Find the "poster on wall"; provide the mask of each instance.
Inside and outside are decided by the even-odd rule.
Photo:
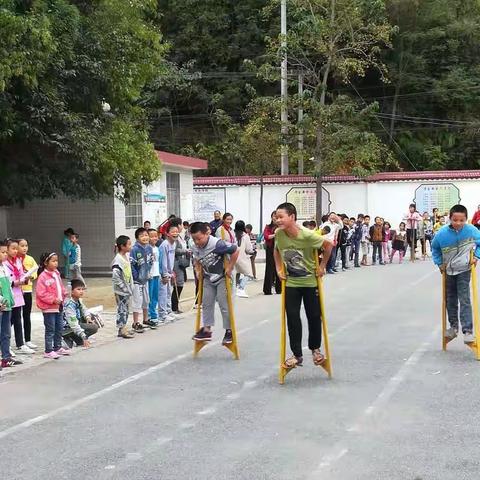
[[[226,204],[226,193],[225,188],[206,188],[204,189],[194,189],[193,201],[194,217],[195,221],[201,221],[205,222],[213,220],[214,212],[217,210],[225,214]]]
[[[297,212],[297,218],[299,222],[315,219],[316,213],[316,187],[294,187],[287,192],[286,201],[295,205]],[[328,213],[331,204],[330,197],[330,193],[324,188],[322,188],[322,207],[323,213]]]
[[[431,213],[434,208],[438,208],[440,213],[445,213],[449,211],[452,206],[460,203],[460,191],[453,183],[442,183],[440,184],[428,184],[420,185],[415,191],[414,203],[416,204],[417,209],[420,213],[427,212]]]

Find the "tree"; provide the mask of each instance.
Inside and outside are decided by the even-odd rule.
[[[173,69],[173,74],[160,75],[144,97],[152,127],[152,138],[155,144],[163,149],[174,150],[199,143],[212,145],[221,141],[217,112],[225,112],[235,123],[242,124],[245,109],[258,92],[262,95],[272,94],[273,90],[247,68],[245,62],[249,61],[256,65],[260,64],[265,53],[265,36],[270,28],[276,28],[275,24],[270,24],[262,13],[269,0],[245,0],[237,2],[218,0],[159,0],[158,5],[159,16],[158,25],[171,47],[167,58]]]
[[[102,194],[112,194],[114,185],[123,196],[138,188],[141,182],[148,183],[157,178],[161,171],[148,135],[147,117],[138,102],[145,85],[164,67],[163,58],[165,51],[158,28],[152,23],[156,14],[154,0],[138,0],[130,2],[117,2],[113,0],[98,0],[91,2],[58,0],[18,1],[4,1],[0,13],[0,145],[1,204],[20,202],[38,197],[53,197],[60,193],[77,198],[94,198]],[[101,104],[105,101],[111,105],[111,112],[104,112]]]
[[[480,58],[478,47],[480,40],[480,3],[476,0],[428,0],[420,2],[413,0],[389,0],[388,5],[388,16],[399,27],[393,38],[394,49],[385,55],[391,78],[393,91],[381,99],[384,120],[389,122],[390,138],[395,139],[401,148],[402,156],[407,158],[417,169],[442,169],[479,168],[478,117],[480,113],[480,88],[478,83]]]
[[[343,85],[351,86],[353,79],[364,77],[368,72],[375,71],[380,78],[384,78],[386,69],[380,57],[381,50],[389,47],[392,28],[387,19],[384,2],[379,0],[295,0],[289,3],[289,31],[287,41],[287,53],[290,69],[302,73],[306,90],[304,98],[296,100],[302,103],[306,114],[305,122],[307,147],[314,155],[317,179],[317,216],[319,220],[322,214],[321,195],[321,179],[324,174],[339,171],[369,173],[392,163],[392,158],[380,140],[368,130],[365,120],[375,107],[358,104],[333,93],[334,88]],[[284,53],[280,45],[280,38],[271,42],[272,51],[277,53],[273,65],[278,65],[279,59]],[[267,75],[272,72],[272,67],[264,69]]]

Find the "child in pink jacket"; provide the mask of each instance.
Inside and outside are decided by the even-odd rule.
[[[66,290],[64,286],[58,268],[58,255],[55,252],[42,254],[40,261],[39,275],[37,280],[36,289],[36,302],[38,307],[42,312],[44,317],[45,333],[45,358],[57,359],[62,355],[69,355],[71,351],[62,347],[63,317],[62,319],[63,303],[66,297]]]

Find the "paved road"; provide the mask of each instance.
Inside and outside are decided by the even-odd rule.
[[[333,480],[478,479],[478,427],[479,367],[469,350],[457,339],[447,354],[440,351],[440,277],[428,261],[399,266],[371,267],[329,277],[326,282],[327,301],[334,365],[334,379],[330,380],[308,360],[303,368],[291,372],[284,387],[277,384],[279,324],[279,296],[237,300],[241,361],[232,361],[229,351],[213,343],[194,361],[191,356],[192,317],[129,342],[119,341],[6,377],[0,384],[0,478],[22,480],[74,478],[89,479],[238,479]],[[219,329],[216,340],[222,340]]]

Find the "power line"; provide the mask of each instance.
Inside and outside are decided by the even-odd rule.
[[[375,117],[377,121],[385,132],[386,132],[390,139],[396,146],[401,153],[407,161],[416,171],[418,170],[414,163],[413,163],[392,136],[385,127],[381,121],[378,117]],[[360,94],[353,84],[349,81],[350,84],[364,104],[364,105],[368,107],[367,103]]]

